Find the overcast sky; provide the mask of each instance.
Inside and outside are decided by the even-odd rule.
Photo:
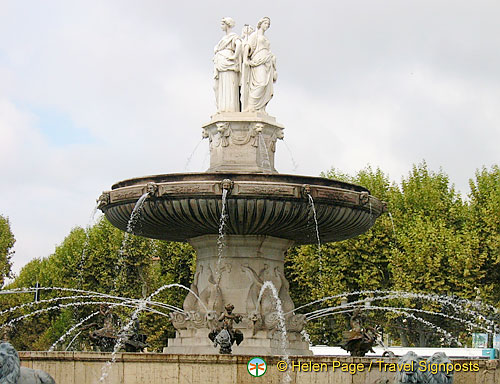
[[[279,1],[91,1],[38,1],[0,0],[0,214],[8,216],[17,241],[13,259],[16,272],[32,258],[48,256],[74,226],[87,226],[96,198],[118,180],[151,174],[206,170],[208,166],[208,144],[205,140],[198,147],[186,169],[187,159],[201,139],[201,127],[215,111],[212,78],[212,49],[221,37],[220,18],[231,15],[235,20],[238,34],[245,23],[254,25],[263,16],[271,17],[271,28],[266,32],[277,60],[278,81],[267,111],[285,126],[285,143],[278,142],[276,166],[279,172],[314,175],[333,167],[352,174],[368,165],[382,168],[395,182],[408,173],[412,165],[425,159],[433,171],[442,167],[462,193],[468,194],[468,180],[478,168],[500,163],[500,1],[377,0]]]

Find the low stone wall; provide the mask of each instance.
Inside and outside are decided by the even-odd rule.
[[[277,363],[281,360],[278,356],[264,357],[268,367],[265,375],[258,378],[250,376],[247,370],[247,362],[253,356],[231,355],[181,355],[146,353],[119,353],[114,364],[110,368],[107,383],[114,384],[187,384],[205,383],[228,384],[251,384],[262,383],[277,384],[283,381],[284,373],[277,370]],[[289,361],[296,366],[288,370],[293,384],[323,383],[334,384],[371,384],[382,378],[388,378],[392,381],[394,373],[380,371],[378,362],[382,358],[353,358],[341,356],[292,356]],[[108,353],[78,352],[18,352],[23,366],[45,370],[53,376],[57,384],[98,384],[103,368],[112,356]],[[500,367],[499,360],[470,360],[452,359],[453,363],[465,364],[478,363],[479,372],[456,372],[454,384],[500,384]],[[357,373],[342,372],[341,368],[332,369],[334,365],[356,364]],[[321,372],[303,371],[310,368],[323,367]],[[387,363],[395,363],[397,359],[383,359]],[[300,372],[296,365],[301,365]],[[313,366],[322,363],[326,365]]]

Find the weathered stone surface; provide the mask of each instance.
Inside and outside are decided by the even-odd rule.
[[[142,353],[118,353],[115,364],[111,368],[108,382],[115,384],[193,384],[198,383],[237,384],[253,384],[257,382],[277,384],[281,383],[284,374],[277,370],[276,365],[280,359],[279,355],[265,357],[268,368],[264,376],[258,380],[247,373],[247,362],[255,355],[227,355],[207,354],[185,355]],[[72,352],[19,352],[22,366],[44,370],[54,377],[56,383],[73,384],[98,384],[102,367],[112,358],[110,353]],[[376,362],[379,358],[355,358],[340,356],[291,356],[290,361],[306,364],[325,363],[329,369],[325,372],[290,372],[291,384],[313,383],[318,384],[372,384],[382,378],[388,378],[392,384],[394,373],[380,371]],[[473,360],[479,367],[479,372],[456,372],[454,376],[454,384],[500,384],[500,369],[498,360]],[[364,371],[353,374],[331,369],[333,362],[362,364]],[[453,363],[468,364],[471,360],[452,359]],[[396,363],[398,359],[385,359],[386,362]]]
[[[210,151],[210,167],[207,172],[244,172],[267,173],[277,173],[274,167],[274,155],[276,147],[276,140],[284,138],[284,128],[268,115],[255,112],[245,113],[220,113],[213,116],[211,121],[203,127],[203,137],[208,138]]]
[[[284,254],[294,241],[267,236],[227,235],[224,239],[225,244],[219,259],[218,235],[206,235],[188,240],[197,252],[196,276],[190,288],[200,299],[191,293],[186,297],[183,307],[187,315],[177,314],[173,316],[173,323],[177,330],[177,337],[170,340],[166,353],[217,353],[207,336],[217,325],[216,320],[226,304],[230,303],[234,305],[234,315],[242,315],[242,321],[232,326],[244,334],[244,342],[238,346],[233,346],[233,353],[269,355],[284,354],[281,335],[278,325],[279,315],[276,311],[276,302],[270,290],[264,290],[259,301],[259,295],[265,281],[271,281],[276,289],[285,315],[286,328],[288,332],[287,353],[302,354],[311,354],[309,347],[300,334],[305,323],[304,316],[293,314],[294,306],[289,293],[289,285],[284,274]]]

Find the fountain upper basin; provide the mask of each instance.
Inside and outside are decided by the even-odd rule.
[[[151,238],[175,241],[182,241],[207,234],[218,234],[222,207],[222,193],[224,188],[228,189],[226,210],[227,214],[225,233],[240,235],[265,235],[292,240],[299,244],[317,243],[308,193],[314,200],[320,236],[323,242],[339,241],[359,235],[369,229],[385,208],[383,203],[369,194],[369,190],[356,185],[323,178],[280,174],[230,173],[213,173],[191,173],[156,175],[126,180],[113,185],[111,191],[103,193],[99,200],[99,207],[114,226],[125,230],[135,204],[144,193],[151,193],[144,203],[139,223],[134,229],[135,234]]]

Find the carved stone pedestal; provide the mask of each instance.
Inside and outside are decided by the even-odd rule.
[[[285,251],[294,243],[289,240],[269,236],[227,235],[223,238],[224,247],[219,247],[217,243],[218,235],[205,235],[188,240],[197,252],[197,269],[191,289],[199,296],[199,300],[190,292],[186,298],[183,306],[187,314],[172,314],[172,322],[177,331],[176,339],[169,339],[165,353],[213,353],[217,352],[208,338],[208,333],[217,326],[217,319],[223,311],[225,305],[230,303],[235,306],[234,313],[242,316],[242,321],[233,326],[244,334],[244,339],[240,346],[233,345],[233,353],[244,354],[272,355],[285,353],[283,346],[287,345],[286,354],[310,354],[309,347],[300,333],[305,323],[304,316],[293,314],[294,306],[289,294],[289,285],[284,275],[283,267]],[[279,325],[279,317],[273,292],[269,289],[265,289],[259,299],[263,284],[267,281],[272,282],[278,294],[285,316],[287,339],[285,345]]]
[[[284,127],[277,123],[275,118],[264,113],[250,112],[226,113],[215,114],[211,121],[203,127],[203,136],[210,140],[210,167],[207,172],[242,172],[265,173],[278,173],[274,167],[274,157],[277,139],[283,139],[283,133]]]
[[[232,347],[232,354],[261,356],[278,355],[312,355],[308,345],[299,332],[288,332],[287,337],[287,347],[285,352],[282,346],[282,335],[277,331],[270,333],[263,331],[259,331],[255,336],[249,330],[240,329],[244,335],[244,340],[238,347],[235,343]],[[218,354],[219,348],[213,345],[207,336],[209,329],[190,329],[188,330],[178,330],[176,337],[168,340],[168,345],[162,352],[169,354]]]

